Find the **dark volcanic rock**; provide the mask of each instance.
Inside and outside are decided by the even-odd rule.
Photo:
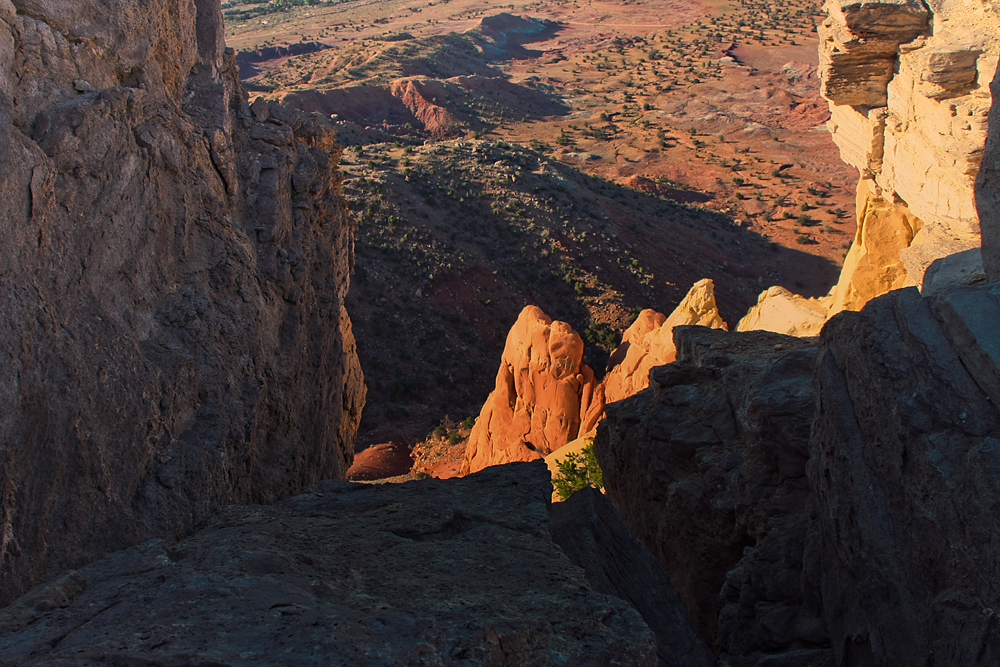
[[[551,492],[546,465],[539,462],[493,468],[463,479],[376,486],[326,481],[270,507],[248,506],[223,508],[200,532],[172,546],[158,539],[110,556],[34,591],[0,613],[0,665],[120,664],[143,665],[487,665],[518,667],[532,665],[653,666],[656,658],[653,636],[635,610],[618,598],[597,594],[549,536],[547,499]]]
[[[567,501],[553,504],[551,509],[550,528],[553,539],[575,564],[583,568],[589,583],[597,591],[624,599],[637,609],[656,636],[659,667],[714,667],[715,659],[693,628],[687,613],[662,567],[644,545],[630,533],[622,518],[603,494],[590,486],[574,493]]]
[[[819,403],[809,475],[820,508],[823,600],[838,659],[845,665],[1000,665],[1000,631],[996,618],[1000,591],[1000,415],[990,393],[997,374],[996,356],[974,354],[975,349],[1000,351],[1000,286],[975,287],[952,288],[932,299],[922,299],[914,288],[898,291],[873,301],[860,313],[844,313],[831,320],[824,330],[816,380]]]
[[[607,407],[607,420],[598,430],[594,447],[603,471],[608,495],[632,531],[646,543],[664,567],[701,633],[727,665],[819,666],[833,663],[817,591],[802,584],[814,556],[805,549],[811,524],[810,499],[805,473],[814,400],[811,384],[816,341],[763,332],[731,333],[699,327],[675,328],[678,361],[652,369],[649,389]]]
[[[239,86],[232,54],[225,51],[218,1],[125,3],[0,0],[0,241],[5,249],[0,261],[0,497],[0,603],[9,601],[44,578],[154,536],[176,537],[220,503],[273,501],[322,478],[342,476],[350,463],[364,389],[343,300],[351,270],[353,234],[340,194],[333,134],[320,118],[299,116],[275,106],[256,123]]]

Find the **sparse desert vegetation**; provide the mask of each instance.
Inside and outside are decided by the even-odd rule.
[[[587,361],[599,371],[637,311],[648,306],[668,313],[696,279],[715,277],[722,314],[733,323],[766,285],[776,284],[817,296],[830,288],[853,233],[853,173],[843,165],[824,127],[827,111],[815,78],[817,4],[800,0],[777,3],[719,2],[706,9],[679,2],[538,2],[488,6],[467,0],[407,2],[393,0],[374,7],[359,2],[232,4],[227,8],[228,42],[244,49],[300,44],[299,53],[255,61],[245,81],[251,91],[333,117],[344,152],[345,191],[357,221],[356,270],[348,302],[370,391],[359,446],[403,435],[412,443],[423,439],[445,414],[473,414],[488,394],[507,330],[521,308],[531,302],[585,334]]]

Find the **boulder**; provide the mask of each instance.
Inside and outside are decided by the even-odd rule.
[[[215,513],[197,533],[177,543],[154,540],[107,557],[37,589],[0,612],[0,664],[25,666],[61,664],[338,665],[532,665],[655,666],[655,638],[634,608],[621,599],[595,592],[579,570],[553,541],[549,532],[548,473],[539,461],[496,468],[458,480],[435,480],[376,486],[326,480],[272,506],[233,506]]]
[[[552,320],[536,306],[527,306],[522,311],[508,335],[494,389],[488,398],[471,432],[463,466],[463,473],[475,472],[491,465],[539,459],[580,435],[581,412],[584,396],[593,396],[593,372],[582,362],[584,341],[567,323]]]
[[[410,472],[414,464],[414,459],[404,438],[399,438],[393,441],[375,444],[355,453],[354,462],[345,475],[348,481],[369,481],[378,480],[401,476]]]
[[[344,301],[352,265],[353,227],[340,194],[336,147],[327,122],[269,105],[255,118],[239,85],[233,54],[225,50],[219,1],[192,2],[0,1],[0,237],[5,251],[0,259],[0,355],[5,361],[0,388],[0,605],[38,583],[108,553],[158,536],[172,539],[185,533],[221,503],[273,502],[325,477],[342,477],[348,468],[365,392]]]

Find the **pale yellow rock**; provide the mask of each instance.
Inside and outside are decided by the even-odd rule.
[[[860,110],[848,105],[840,105],[830,104],[831,116],[827,124],[829,130],[840,151],[842,160],[858,169],[864,175],[871,177],[882,168],[884,149],[884,134],[887,111],[885,107],[880,107]]]
[[[886,198],[880,188],[872,180],[861,180],[858,186],[857,210],[858,214],[858,228],[855,240],[847,256],[837,285],[832,294],[831,315],[844,310],[859,310],[871,299],[904,286],[907,281],[907,275],[898,253],[909,246],[921,223],[904,205],[896,204]]]
[[[833,297],[807,298],[794,294],[781,286],[774,286],[760,294],[757,304],[750,309],[747,314],[738,324],[737,331],[761,330],[801,337],[818,336],[828,317],[828,310]]]
[[[672,362],[676,357],[676,348],[673,342],[673,328],[680,325],[696,325],[726,329],[726,324],[719,314],[714,295],[714,283],[709,279],[703,279],[695,284],[668,318],[651,310],[643,311],[637,320],[624,334],[622,344],[613,354],[609,363],[610,369],[604,380],[604,398],[607,403],[621,400],[647,387],[649,371],[652,367]]]
[[[1000,52],[1000,5],[994,2],[937,2],[828,0],[828,17],[820,28],[820,73],[823,93],[831,102],[830,130],[844,160],[859,169],[862,178],[875,180],[887,202],[903,202],[909,214],[921,220],[924,230],[912,250],[904,250],[902,257],[909,285],[922,285],[924,272],[934,260],[979,247],[981,235],[973,185],[982,159],[992,98],[988,85],[995,73]]]
[[[558,464],[564,460],[569,454],[580,454],[585,447],[592,444],[596,434],[596,428],[591,430],[549,454],[544,457],[545,462],[548,467],[552,479],[554,480],[559,474]],[[552,499],[553,503],[561,500],[553,490]]]

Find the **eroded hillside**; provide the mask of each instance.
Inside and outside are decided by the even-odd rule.
[[[358,217],[357,276],[350,300],[370,389],[360,446],[397,437],[419,439],[447,415],[458,421],[478,411],[489,390],[507,329],[528,302],[585,333],[587,361],[599,372],[637,311],[648,306],[669,313],[697,279],[714,278],[723,315],[735,324],[765,286],[779,283],[798,293],[824,295],[834,282],[853,230],[853,182],[821,124],[828,117],[816,77],[815,6],[793,2],[765,9],[752,3],[695,8],[678,6],[662,19],[663,3],[516,6],[505,13],[456,2],[421,5],[388,3],[376,14],[356,3],[254,13],[252,5],[231,8],[230,41],[242,47],[248,88],[302,109],[333,116],[345,154],[346,192]]]

